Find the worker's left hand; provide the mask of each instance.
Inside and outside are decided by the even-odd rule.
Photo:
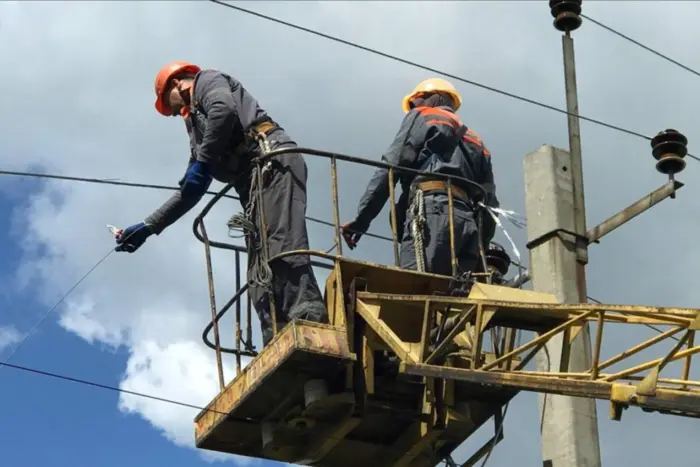
[[[341,228],[341,233],[347,245],[351,250],[355,248],[360,239],[365,232],[368,226],[363,225],[356,220],[352,221],[344,224]]]
[[[115,251],[132,253],[145,243],[146,239],[153,234],[151,227],[143,222],[128,227],[121,232],[116,238],[117,247],[115,247]]]

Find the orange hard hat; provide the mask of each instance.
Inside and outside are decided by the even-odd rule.
[[[454,110],[457,111],[463,102],[460,95],[454,86],[449,82],[440,78],[432,78],[423,81],[417,85],[411,93],[405,96],[402,103],[402,107],[405,113],[410,112],[410,101],[424,93],[440,92],[450,95],[454,102]]]
[[[188,62],[180,61],[174,61],[162,67],[159,71],[155,79],[155,95],[156,93],[155,106],[156,110],[161,114],[167,116],[171,116],[172,112],[163,101],[163,94],[167,85],[173,76],[185,72],[190,72],[195,74],[202,70],[201,68]]]

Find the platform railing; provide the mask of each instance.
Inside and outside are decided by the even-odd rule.
[[[236,358],[236,374],[241,373],[242,357],[253,357],[258,354],[252,343],[252,303],[248,294],[246,310],[246,321],[245,338],[241,327],[242,315],[241,298],[251,285],[247,282],[241,285],[241,253],[247,253],[247,247],[225,242],[210,240],[203,220],[218,201],[224,198],[240,199],[228,194],[234,186],[231,182],[212,197],[195,219],[192,226],[195,237],[204,244],[210,301],[211,319],[202,333],[204,344],[216,351],[217,366],[220,388],[225,387],[222,359],[222,353],[233,354]],[[298,153],[305,156],[322,157],[330,160],[330,167],[333,210],[333,225],[337,254],[312,249],[288,251],[268,259],[268,264],[292,255],[305,255],[326,260],[311,259],[312,266],[331,270],[335,262],[343,258],[342,229],[340,222],[337,161],[341,161],[388,170],[391,239],[393,246],[394,266],[399,267],[399,244],[395,195],[396,173],[412,176],[427,176],[432,179],[443,180],[447,185],[451,262],[452,274],[449,278],[457,280],[458,267],[455,246],[453,184],[472,187],[478,192],[474,200],[484,200],[486,192],[481,185],[462,177],[416,170],[353,156],[307,148],[292,147],[274,150],[253,160],[251,165],[261,169],[265,162],[276,156],[289,153]],[[211,248],[216,248],[234,251],[236,274],[235,286],[237,290],[233,297],[225,303],[221,310],[217,310],[211,255]],[[219,323],[221,319],[235,304],[235,348],[221,347]],[[476,272],[470,275],[484,282],[490,282],[490,274],[485,263],[485,249],[481,236],[481,210],[477,210],[477,226],[479,233],[479,247],[481,262],[481,272]],[[270,310],[273,317],[273,323],[276,323],[274,303]],[[213,329],[214,342],[208,336]],[[274,324],[274,334],[279,331]]]

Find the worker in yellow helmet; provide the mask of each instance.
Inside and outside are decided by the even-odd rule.
[[[216,70],[202,70],[192,63],[176,61],[162,67],[155,78],[155,108],[160,115],[183,118],[190,138],[190,157],[185,175],[180,182],[181,189],[143,221],[127,228],[117,237],[117,251],[134,252],[153,234],[158,235],[196,205],[206,192],[213,179],[233,184],[247,213],[251,213],[248,219],[237,218],[235,223],[247,226],[246,238],[249,254],[250,294],[261,323],[264,345],[272,338],[272,321],[269,293],[273,293],[278,329],[294,318],[327,323],[327,311],[308,255],[287,256],[270,264],[271,274],[260,270],[260,263],[253,260],[261,247],[259,231],[261,224],[266,227],[269,258],[291,250],[308,250],[309,246],[305,220],[307,168],[301,153],[288,153],[270,158],[260,177],[254,177],[255,164],[251,160],[270,149],[297,147],[295,143],[277,123],[272,120],[254,97],[235,78]],[[248,209],[258,193],[250,187],[262,178],[262,199],[264,206],[264,224],[260,222],[254,209]]]
[[[457,176],[479,183],[485,188],[486,196],[482,201],[489,206],[498,207],[490,153],[478,135],[464,125],[455,113],[462,106],[462,98],[453,85],[444,79],[434,78],[423,81],[403,99],[402,106],[406,114],[394,140],[382,157],[384,163],[428,172],[422,175],[396,173],[394,183],[401,183],[402,193],[397,206],[397,222],[400,244],[400,267],[445,275],[452,275],[448,208],[447,183],[429,175],[434,173]],[[473,185],[455,181],[452,185],[455,243],[460,275],[474,271],[477,266],[479,239],[475,217],[476,202],[482,193]],[[381,168],[375,172],[360,203],[355,219],[343,226],[343,237],[352,250],[385,205],[389,194],[388,169]],[[481,240],[486,246],[493,236],[496,227],[489,216],[484,216],[486,221]]]

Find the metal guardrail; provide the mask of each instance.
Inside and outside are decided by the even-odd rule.
[[[204,244],[210,297],[211,319],[202,333],[202,338],[205,344],[216,352],[220,386],[224,388],[222,353],[232,354],[236,356],[237,373],[241,372],[241,357],[255,357],[257,352],[252,344],[252,302],[247,297],[245,339],[241,327],[242,310],[241,303],[242,295],[250,288],[248,283],[241,285],[241,253],[247,253],[246,247],[225,242],[212,241],[209,237],[203,220],[218,201],[222,198],[235,186],[231,183],[227,185],[209,200],[198,216],[194,220],[192,227],[195,237]],[[338,255],[312,249],[288,251],[269,259],[268,264],[287,256],[302,255],[325,259],[331,262],[310,259],[313,266],[332,270],[334,262],[343,257],[340,219],[337,168],[337,160],[388,170],[390,214],[394,259],[394,263],[398,267],[399,255],[399,239],[397,233],[397,217],[395,199],[395,172],[415,176],[422,175],[445,181],[448,187],[448,211],[451,241],[450,245],[452,269],[456,276],[457,259],[455,250],[454,215],[453,197],[451,188],[455,183],[473,187],[480,193],[477,198],[482,199],[485,195],[485,189],[479,184],[462,177],[416,170],[353,156],[307,148],[292,147],[274,150],[253,160],[251,164],[257,164],[260,168],[268,159],[284,154],[293,153],[330,159],[335,239]],[[237,291],[218,312],[217,309],[211,257],[211,248],[218,248],[235,252],[236,277],[235,284]],[[226,348],[221,346],[219,324],[220,320],[235,304],[235,348]],[[485,263],[484,245],[479,234],[479,250],[481,254],[483,271],[487,270]],[[214,342],[208,337],[213,329]],[[489,276],[485,271],[474,275]],[[481,232],[481,223],[479,215],[478,227]]]

